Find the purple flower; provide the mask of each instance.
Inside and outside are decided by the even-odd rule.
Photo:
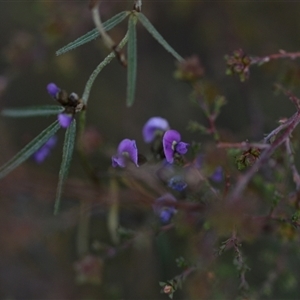
[[[120,143],[118,147],[117,155],[113,156],[112,159],[112,166],[114,167],[121,166],[119,167],[124,167],[126,166],[126,162],[129,158],[138,168],[138,152],[135,140],[123,139]]]
[[[169,223],[171,219],[177,211],[174,206],[170,205],[170,201],[171,203],[173,202],[175,203],[177,201],[175,197],[173,195],[169,194],[165,194],[165,195],[155,200],[155,204],[154,202],[153,207],[154,212],[159,218],[161,222],[161,223],[165,224]]]
[[[50,95],[54,98],[56,98],[58,93],[60,92],[60,88],[58,88],[56,84],[53,83],[49,83],[47,86],[47,90]]]
[[[36,163],[42,163],[47,157],[50,153],[52,149],[53,149],[57,142],[57,136],[53,135],[55,136],[50,137],[50,139],[33,154],[33,159],[34,159]]]
[[[143,128],[143,136],[144,140],[146,143],[150,143],[154,140],[156,136],[159,132],[163,132],[169,129],[169,126],[168,121],[160,117],[151,117],[146,123]]]
[[[223,179],[223,170],[221,166],[218,166],[215,170],[213,174],[210,177],[211,180],[217,183],[221,182]]]
[[[182,191],[187,187],[187,183],[183,180],[182,176],[180,176],[178,175],[173,177],[169,180],[168,185],[168,186],[174,190],[181,192]]]
[[[168,163],[173,163],[175,153],[176,154],[177,153],[182,155],[186,153],[188,149],[186,148],[190,145],[187,143],[181,142],[181,135],[175,130],[169,130],[167,131],[166,131],[163,137],[163,147],[165,156]]]
[[[58,113],[58,119],[59,123],[62,128],[68,128],[71,123],[73,119],[73,116],[69,114],[64,113],[60,113],[59,115]]]

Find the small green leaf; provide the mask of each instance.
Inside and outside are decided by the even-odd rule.
[[[54,208],[54,212],[55,216],[58,213],[59,209],[62,191],[63,185],[67,177],[73,152],[75,142],[76,132],[76,121],[74,118],[72,122],[70,125],[66,130],[64,143],[62,161],[59,173],[59,179],[56,196],[55,204]]]
[[[48,127],[44,130],[18,153],[9,161],[4,165],[0,168],[0,179],[4,177],[25,161],[45,143],[49,140],[48,139],[56,133],[60,127],[58,121],[56,121],[53,123]]]
[[[140,13],[137,14],[139,20],[148,31],[164,48],[170,53],[179,61],[183,61],[184,59],[174,50],[160,34],[150,22],[146,17],[144,14]]]
[[[56,53],[57,56],[63,54],[80,46],[93,40],[97,38],[100,34],[97,28],[95,28],[77,39],[58,50]],[[109,31],[125,19],[130,13],[129,11],[124,11],[114,16],[110,19],[103,23],[103,26],[106,31]]]
[[[127,57],[128,62],[127,69],[127,106],[131,106],[133,104],[134,100],[136,87],[137,67],[137,56],[136,35],[136,24],[137,20],[135,15],[131,15],[129,19],[128,28],[128,46],[127,51],[128,59]]]
[[[2,116],[19,118],[20,117],[28,117],[43,116],[56,115],[63,111],[65,109],[61,106],[55,105],[45,105],[43,106],[35,106],[19,108],[14,109],[12,108],[2,109],[1,114]]]

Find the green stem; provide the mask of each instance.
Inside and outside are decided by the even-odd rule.
[[[115,51],[113,51],[100,63],[92,73],[89,78],[85,86],[85,87],[82,98],[84,104],[87,105],[87,104],[89,97],[90,92],[93,84],[95,80],[98,75],[106,65],[108,65],[114,57],[116,57]],[[127,42],[128,38],[128,31],[126,34],[119,44],[117,48],[118,49],[122,49]]]

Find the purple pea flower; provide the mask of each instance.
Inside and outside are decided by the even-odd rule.
[[[163,147],[165,156],[168,163],[173,163],[175,154],[177,153],[182,155],[186,153],[188,149],[186,148],[190,145],[189,144],[184,142],[181,142],[181,137],[180,133],[175,130],[170,130],[166,131],[163,137]]]
[[[170,222],[171,218],[177,213],[177,211],[175,207],[171,205],[165,205],[166,202],[171,203],[169,202],[173,202],[175,203],[177,201],[175,197],[173,195],[169,194],[165,194],[165,195],[155,200],[155,204],[154,202],[153,207],[154,212],[159,218],[162,224],[166,224]]]
[[[59,114],[58,115],[58,119],[59,123],[62,128],[68,128],[71,123],[73,119],[73,116],[71,114],[61,113]]]
[[[168,186],[174,190],[181,192],[182,191],[187,187],[187,183],[183,180],[182,176],[178,175],[177,175],[173,177],[168,181]]]
[[[223,170],[221,166],[218,166],[215,170],[213,174],[210,177],[211,180],[217,183],[221,182],[223,179]]]
[[[150,143],[155,139],[156,135],[160,132],[164,132],[169,129],[169,124],[167,120],[163,118],[159,117],[151,117],[146,123],[143,128],[143,136],[144,140],[146,143]]]
[[[60,87],[59,89],[55,83],[49,83],[47,86],[47,90],[50,95],[54,98],[56,98],[58,93],[60,92]]]
[[[50,137],[50,139],[33,154],[33,158],[35,161],[35,162],[39,164],[43,162],[49,155],[51,151],[55,146],[57,142],[57,136],[53,135],[55,136]]]
[[[138,168],[138,152],[135,140],[125,139],[120,142],[120,143],[118,147],[117,155],[113,156],[112,159],[112,166],[115,167],[119,166],[120,167],[124,167],[126,166],[126,162],[129,158]]]

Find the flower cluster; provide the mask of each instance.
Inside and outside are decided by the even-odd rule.
[[[81,111],[84,107],[84,106],[81,99],[79,99],[78,95],[75,93],[67,94],[67,92],[63,90],[62,90],[54,83],[49,83],[47,86],[47,92],[66,109],[63,112],[58,114],[58,121],[62,128],[68,128],[71,123],[74,117],[75,113]]]
[[[153,142],[156,138],[162,138],[162,143],[164,155],[168,163],[173,164],[175,156],[180,156],[186,153],[188,149],[189,144],[181,141],[181,137],[180,133],[175,130],[171,130],[167,120],[160,117],[154,117],[149,119],[146,123],[143,128],[143,137],[145,142],[149,143]],[[138,166],[138,152],[135,140],[125,139],[120,142],[118,147],[117,154],[112,157],[112,167],[125,167],[128,159]]]
[[[240,50],[235,50],[231,56],[227,55],[226,54],[225,58],[227,65],[227,67],[226,74],[230,75],[237,74],[240,76],[240,81],[245,81],[249,76],[249,70],[251,63],[251,58],[245,54],[243,50],[239,49]]]

